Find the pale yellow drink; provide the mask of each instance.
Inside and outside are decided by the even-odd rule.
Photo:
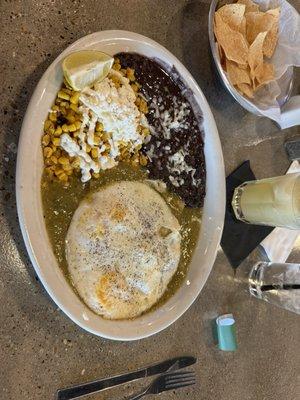
[[[294,173],[283,176],[254,181],[246,182],[235,189],[232,204],[235,214],[238,219],[248,223],[254,224],[285,227],[292,229],[300,229],[300,173]]]

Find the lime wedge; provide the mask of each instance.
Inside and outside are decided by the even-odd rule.
[[[62,65],[64,76],[66,80],[73,90],[80,91],[86,87],[104,79],[107,75],[113,64],[114,58],[102,52],[93,50],[85,50],[72,53],[65,58]]]

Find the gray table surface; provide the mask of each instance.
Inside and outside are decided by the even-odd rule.
[[[95,31],[110,29],[124,29],[144,34],[165,46],[185,64],[200,85],[211,107],[217,123],[223,148],[227,174],[246,159],[250,159],[257,178],[273,176],[284,173],[289,165],[283,147],[284,140],[300,133],[299,127],[281,131],[268,119],[258,118],[243,110],[222,88],[213,70],[208,47],[207,24],[209,1],[167,0],[101,0],[97,1],[45,0],[6,1],[0,0],[0,31],[1,35],[0,58],[1,77],[0,116],[0,300],[0,400],[53,399],[55,390],[60,387],[136,368],[155,361],[182,354],[192,354],[198,357],[197,371],[198,383],[195,388],[162,395],[162,399],[283,400],[299,399],[300,346],[300,321],[298,316],[251,298],[246,291],[245,275],[258,256],[255,252],[242,265],[235,276],[225,256],[220,249],[212,272],[200,296],[182,318],[163,332],[145,340],[129,343],[114,342],[95,337],[80,329],[63,314],[52,301],[36,278],[24,247],[18,224],[15,201],[15,168],[18,139],[22,120],[31,94],[46,68],[64,48],[78,38]],[[238,352],[226,353],[217,350],[212,341],[211,321],[217,314],[233,312],[237,320]],[[89,399],[116,399],[134,391],[136,386],[128,386],[109,393],[99,394]],[[299,261],[300,250],[296,248],[289,260]],[[300,93],[300,73],[296,74],[295,91]],[[292,0],[293,5],[300,11],[300,0]]]

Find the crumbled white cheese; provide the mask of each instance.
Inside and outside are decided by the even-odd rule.
[[[94,146],[95,142],[94,141],[94,136],[96,124],[98,118],[96,114],[92,113],[92,115],[90,119],[89,118],[88,127],[87,138],[87,142],[90,146]]]
[[[184,183],[184,179],[181,178],[180,175],[182,172],[191,173],[192,182],[194,186],[198,186],[202,180],[198,180],[194,178],[195,172],[196,174],[196,169],[188,165],[185,160],[185,156],[189,153],[186,152],[182,149],[181,149],[168,158],[168,162],[167,167],[170,172],[171,173],[176,175],[171,175],[170,174],[169,179],[172,184],[177,187],[182,186]]]
[[[164,110],[162,106],[158,106],[162,99],[154,97],[151,106],[154,110],[154,117],[160,120],[163,131],[164,138],[168,140],[171,138],[171,129],[175,130],[181,128],[186,128],[189,126],[186,124],[184,124],[185,117],[189,114],[190,110],[188,108],[188,104],[184,102],[178,104],[176,97],[173,97],[173,103],[172,108],[173,112],[171,114],[171,110]]]
[[[150,161],[152,161],[152,160],[155,156],[154,149],[154,145],[152,144],[151,143],[150,148],[147,152],[147,155]]]
[[[111,132],[113,142],[131,142],[136,146],[142,143],[142,138],[137,129],[139,125],[145,125],[145,119],[140,112],[135,104],[136,95],[129,83],[129,80],[121,75],[118,71],[111,70],[110,75],[116,75],[122,84],[118,89],[109,77],[95,84],[94,89],[84,89],[80,96],[81,102],[92,111],[103,125],[106,132]]]
[[[189,172],[193,169],[186,163],[185,159],[185,155],[186,155],[183,150],[184,149],[180,149],[180,150],[172,155],[168,158],[169,162],[169,169],[179,174],[182,172]]]

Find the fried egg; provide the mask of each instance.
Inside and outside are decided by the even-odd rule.
[[[145,183],[140,182],[122,181],[105,186],[82,201],[73,216],[66,238],[66,255],[71,279],[82,300],[96,313],[108,319],[127,319],[137,317],[150,308],[161,298],[177,268],[179,263],[181,238],[180,231],[180,224],[163,198],[159,193]]]

